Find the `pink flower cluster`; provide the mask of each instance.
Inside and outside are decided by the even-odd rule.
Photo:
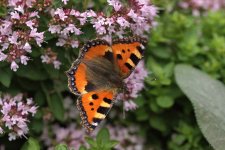
[[[36,45],[40,47],[44,39],[44,32],[39,32],[37,28],[38,28],[39,24],[39,13],[37,10],[35,11],[31,9],[37,7],[37,1],[35,0],[8,0],[8,7],[10,8],[8,12],[10,14],[4,18],[6,19],[0,19],[0,61],[6,61],[10,63],[11,63],[11,69],[16,72],[19,67],[18,64],[21,63],[19,64],[27,65],[27,61],[31,59],[27,56],[27,54],[32,52],[32,48],[31,45]]]
[[[151,5],[149,0],[128,0],[127,4],[124,4],[118,0],[107,0],[108,4],[112,6],[113,7],[113,11],[111,16],[107,16],[102,13],[99,14],[95,16],[91,19],[91,22],[96,31],[98,35],[106,35],[105,37],[106,39],[114,35],[119,36],[120,38],[129,33],[133,35],[145,36],[144,35],[144,33],[150,31],[150,28],[156,24],[154,20],[157,14],[157,8],[153,5]]]
[[[157,14],[157,9],[153,4],[152,6],[148,0],[128,0],[126,5],[118,0],[107,0],[108,4],[113,7],[113,11],[110,16],[107,15],[102,12],[97,13],[92,10],[88,10],[84,12],[80,12],[74,9],[65,9],[59,8],[52,11],[52,19],[49,25],[49,30],[52,34],[56,34],[59,38],[56,44],[57,46],[61,46],[68,45],[74,48],[78,47],[79,43],[76,37],[83,33],[81,28],[88,24],[91,24],[95,30],[98,37],[107,39],[110,43],[112,36],[117,36],[122,37],[128,34],[143,36],[145,32],[149,32],[151,27],[155,25],[154,19]]]
[[[85,130],[83,129],[78,128],[74,123],[70,124],[69,125],[69,126],[65,128],[66,127],[60,127],[60,126],[56,124],[52,126],[51,127],[50,129],[46,128],[45,127],[42,135],[41,137],[42,141],[43,139],[44,145],[48,147],[48,150],[54,150],[55,145],[61,143],[67,144],[68,147],[70,147],[70,149],[79,149],[80,146],[85,144],[86,143],[84,138],[85,136]]]
[[[32,98],[27,98],[26,101],[27,102],[23,101],[23,95],[21,94],[19,94],[14,97],[9,96],[11,95],[6,95],[3,97],[1,98],[0,96],[0,134],[3,134],[4,132],[8,132],[9,139],[10,141],[14,140],[18,137],[25,136],[28,132],[29,131],[27,123],[29,122],[28,118],[31,114],[33,117],[37,110],[37,108],[38,107],[34,106]]]
[[[138,93],[144,88],[144,79],[147,77],[148,73],[144,66],[144,61],[141,61],[136,67],[135,69],[127,79],[125,79],[126,89],[127,90],[123,93],[120,93],[117,97],[117,99],[123,100],[124,104],[124,109],[127,111],[136,109],[137,106],[132,100],[138,97]]]
[[[74,123],[70,124],[66,127],[61,127],[57,124],[55,124],[49,128],[44,128],[41,138],[48,150],[53,150],[56,145],[57,144],[62,143],[60,144],[65,144],[71,149],[79,149],[80,146],[83,145],[87,147],[87,143],[85,140],[85,135],[86,137],[85,130],[77,127]],[[108,127],[110,134],[110,138],[119,142],[119,144],[114,148],[119,149],[140,150],[144,148],[144,140],[141,136],[137,136],[138,128],[134,127],[135,126],[127,127],[118,126],[112,127],[114,126],[108,126]],[[97,133],[96,131],[95,134]],[[97,135],[92,135],[95,136]]]
[[[183,8],[188,9],[186,8],[191,8],[193,13],[193,15],[197,16],[199,15],[201,10],[207,10],[205,11],[209,10],[216,11],[222,9],[224,9],[225,7],[225,1],[223,0],[185,0],[179,4]]]
[[[108,126],[109,131],[110,133],[110,137],[111,139],[119,141],[119,144],[115,146],[115,149],[121,150],[125,149],[128,150],[143,150],[144,148],[144,142],[145,142],[143,138],[142,137],[137,135],[139,130],[141,130],[134,126],[125,127],[121,126]]]
[[[57,61],[57,53],[55,53],[50,49],[52,48],[48,48],[41,57],[42,61],[42,63],[51,64],[53,64],[55,69],[59,69],[60,67],[61,63],[58,59]]]
[[[48,31],[53,34],[57,34],[57,35],[59,38],[57,43],[55,44],[58,46],[70,46],[73,48],[77,48],[79,45],[79,43],[76,37],[84,33],[80,30],[80,26],[83,26],[86,22],[87,16],[87,12],[81,13],[79,11],[72,9],[67,9],[57,8],[56,10],[52,10],[51,13],[52,19],[49,24],[49,28]]]

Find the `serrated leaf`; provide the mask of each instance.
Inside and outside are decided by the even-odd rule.
[[[68,150],[68,148],[66,144],[60,144],[56,146],[54,150]]]
[[[193,104],[197,120],[198,123],[202,132],[210,144],[217,150],[224,150],[225,144],[225,108],[224,110],[225,102],[225,86],[220,82],[216,80],[211,78],[210,76],[205,73],[190,66],[186,65],[177,65],[175,68],[175,73],[176,81],[179,86]]]

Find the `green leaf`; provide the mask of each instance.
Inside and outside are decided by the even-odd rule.
[[[32,121],[30,125],[32,128],[31,130],[37,133],[41,133],[43,130],[43,124],[42,120],[36,120]]]
[[[20,67],[17,71],[16,73],[18,76],[27,78],[33,80],[44,80],[48,78],[48,76],[44,69],[41,68],[40,64],[37,65],[33,64],[29,63],[31,64],[29,64],[25,66],[20,66]]]
[[[106,148],[109,148],[110,149],[116,146],[119,142],[115,140],[112,140],[107,143],[106,144]]]
[[[60,144],[56,146],[54,150],[68,150],[68,148],[66,144]]]
[[[51,94],[50,99],[49,105],[52,112],[56,119],[58,119],[60,121],[64,121],[64,111],[65,113],[64,106],[62,101],[62,97],[57,93],[53,93],[55,94]]]
[[[4,68],[0,70],[0,81],[5,87],[9,87],[11,82],[12,76],[13,75],[12,70],[11,70],[8,68]]]
[[[87,150],[87,148],[82,145],[83,146],[80,146],[79,150]]]
[[[108,142],[109,142],[110,138],[109,132],[108,129],[104,128],[102,128],[98,133],[96,137],[97,144],[99,145],[103,145]]]
[[[35,139],[31,137],[30,137],[26,143],[25,143],[21,149],[22,150],[40,150],[40,146],[38,141]]]
[[[162,95],[162,96],[157,97],[156,100],[157,103],[160,107],[164,108],[168,108],[172,107],[174,103],[174,99],[171,97]]]
[[[44,67],[46,71],[52,79],[57,79],[59,76],[59,70],[54,68],[55,67],[51,64],[44,64]]]
[[[217,150],[223,150],[225,146],[225,108],[224,110],[225,102],[225,86],[220,82],[212,78],[205,73],[190,66],[186,65],[177,65],[175,68],[175,73],[176,81],[179,86],[191,101],[194,107],[196,115],[197,121],[199,125],[202,132],[210,144]]]
[[[46,99],[44,93],[40,90],[36,92],[38,93],[35,94],[35,98],[34,99],[38,106],[43,106],[45,102]]]
[[[97,147],[97,143],[96,142],[93,138],[89,137],[87,137],[85,138],[88,144],[93,147]]]
[[[157,115],[158,116],[152,116],[148,117],[150,118],[149,122],[152,127],[162,132],[166,132],[167,130],[166,120],[163,118]]]

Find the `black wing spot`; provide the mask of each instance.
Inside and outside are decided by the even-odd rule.
[[[122,49],[122,52],[125,53],[125,51],[126,50]]]
[[[112,100],[107,98],[103,98],[103,101],[109,104],[111,104]]]
[[[141,54],[143,54],[144,50],[139,46],[136,47],[137,49],[140,53]]]
[[[130,49],[127,49],[128,52],[130,52]]]
[[[132,53],[130,57],[130,58],[135,65],[137,65],[140,59],[134,54]]]
[[[90,102],[89,105],[92,106],[93,106],[93,102]]]
[[[98,113],[105,114],[108,112],[109,108],[100,106],[97,110]]]
[[[102,119],[97,118],[93,118],[93,122],[98,123],[102,121]]]
[[[130,71],[133,67],[130,65],[130,64],[126,62],[125,65]]]
[[[85,87],[85,89],[87,92],[95,90],[95,85],[90,82],[89,81]]]
[[[122,58],[121,54],[117,54],[117,59],[123,60],[122,59]]]
[[[92,112],[94,109],[95,108],[91,108]]]
[[[97,98],[98,100],[98,95],[97,94],[93,94],[92,97],[92,99],[96,100]]]
[[[113,62],[113,53],[109,51],[105,52],[104,58],[105,58],[110,61]]]

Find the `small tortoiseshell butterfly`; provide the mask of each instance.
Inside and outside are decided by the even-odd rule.
[[[68,86],[71,92],[79,96],[77,102],[77,106],[81,116],[83,126],[87,129],[88,132],[93,131],[98,125],[106,116],[113,104],[116,96],[121,89],[125,89],[125,86],[123,80],[128,77],[141,59],[143,57],[144,47],[146,40],[139,37],[129,37],[131,38],[118,39],[113,41],[111,46],[107,41],[98,39],[87,42],[82,48],[78,58],[67,72],[68,80]]]

